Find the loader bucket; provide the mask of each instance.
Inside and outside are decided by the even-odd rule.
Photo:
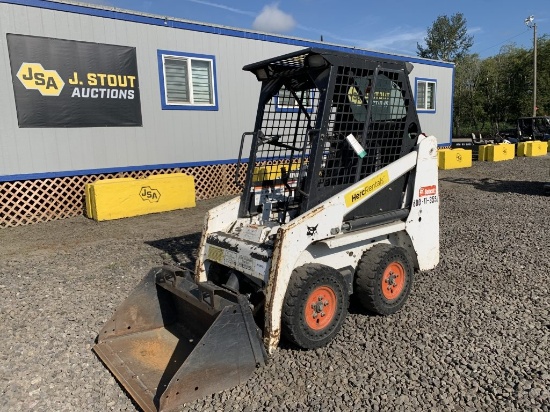
[[[265,364],[266,356],[258,329],[246,298],[209,283],[195,283],[190,273],[177,268],[163,267],[152,270],[120,306],[101,331],[93,350],[144,411],[162,411],[171,410],[183,404],[240,384],[247,380],[256,368]]]

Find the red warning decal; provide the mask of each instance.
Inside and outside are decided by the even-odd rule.
[[[436,185],[433,185],[429,186],[421,187],[419,190],[419,197],[434,195],[438,194],[437,193],[437,187]]]

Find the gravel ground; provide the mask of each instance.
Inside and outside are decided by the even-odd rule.
[[[312,351],[298,351],[283,343],[268,366],[258,370],[246,384],[181,407],[186,411],[346,411],[369,410],[550,411],[550,298],[548,278],[550,271],[550,198],[542,194],[543,182],[549,181],[550,155],[541,158],[521,158],[499,163],[476,162],[471,169],[441,171],[441,261],[437,269],[417,275],[410,299],[402,312],[388,317],[368,316],[353,304],[341,334],[327,347]],[[0,378],[1,410],[72,411],[137,410],[134,404],[91,350],[96,334],[118,305],[151,267],[169,259],[191,263],[205,211],[224,199],[200,202],[195,209],[99,223],[81,217],[31,226],[0,230]]]

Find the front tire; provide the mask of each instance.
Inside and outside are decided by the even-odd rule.
[[[289,282],[283,305],[283,310],[281,319],[283,336],[291,342],[304,349],[315,349],[326,345],[338,334],[346,318],[349,302],[349,292],[346,282],[339,272],[332,268],[321,264],[308,264],[294,269]]]
[[[414,270],[410,257],[404,248],[385,244],[379,244],[364,252],[357,266],[355,282],[355,292],[361,305],[368,311],[381,315],[388,315],[399,311],[404,305],[410,293],[412,287]]]

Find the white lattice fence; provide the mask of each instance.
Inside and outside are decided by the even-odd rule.
[[[235,183],[234,179],[236,164],[220,165],[209,165],[194,167],[125,172],[117,173],[53,178],[7,182],[0,182],[0,228],[25,225],[77,216],[84,213],[84,190],[85,184],[104,179],[111,179],[119,177],[145,178],[152,175],[181,172],[194,176],[197,201],[224,195],[238,194],[241,190]],[[241,165],[240,182],[244,180],[246,164]]]

